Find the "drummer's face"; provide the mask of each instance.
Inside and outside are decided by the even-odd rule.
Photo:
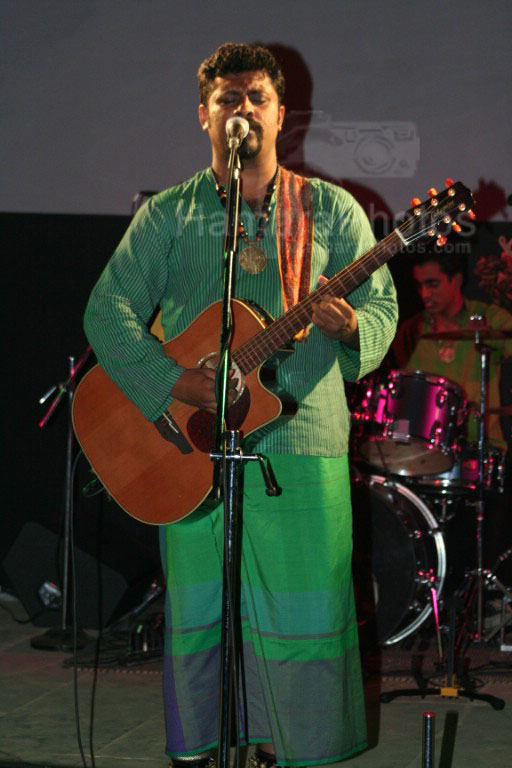
[[[437,262],[432,261],[413,267],[413,276],[416,287],[427,311],[432,314],[441,314],[450,316],[459,311],[463,300],[461,291],[462,275],[458,273],[451,277],[443,272]]]

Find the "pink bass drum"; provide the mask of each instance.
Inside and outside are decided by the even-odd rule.
[[[367,390],[362,404],[354,415],[354,421],[360,425],[355,429],[356,453],[363,461],[390,474],[412,477],[437,474],[449,471],[453,466],[461,443],[466,415],[466,403],[462,389],[455,383],[445,378],[417,371],[393,370],[384,383],[371,382]]]

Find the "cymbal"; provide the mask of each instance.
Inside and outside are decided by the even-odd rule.
[[[480,339],[491,340],[500,340],[512,338],[512,330],[501,330],[485,327],[482,328],[463,328],[444,331],[431,332],[422,334],[422,338],[428,339],[439,340],[470,341],[474,341],[478,332]]]
[[[507,405],[509,406],[493,407],[486,408],[486,412],[489,414],[505,415],[512,416],[512,405]]]

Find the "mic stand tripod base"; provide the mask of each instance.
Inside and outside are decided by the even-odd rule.
[[[71,652],[76,648],[78,650],[82,649],[91,642],[91,638],[82,630],[78,629],[76,633],[76,643],[75,640],[75,631],[71,628],[52,627],[40,635],[31,638],[30,643],[31,647],[38,650],[45,650],[67,652]]]

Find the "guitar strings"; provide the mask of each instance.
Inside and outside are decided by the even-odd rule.
[[[334,286],[346,288],[345,293],[349,293],[353,282],[355,287],[372,272],[365,267],[377,259],[379,255],[393,255],[403,244],[395,232],[386,238],[386,244],[379,243],[359,259],[346,267],[330,280],[328,286],[322,286],[311,293],[300,304],[295,305],[277,320],[254,337],[243,344],[235,353],[235,358],[242,371],[246,373],[276,351],[280,345],[293,337],[295,333],[310,322],[312,304],[319,298],[330,293]],[[394,239],[396,243],[396,248],[390,251],[388,247],[389,242]],[[246,370],[246,362],[251,366]]]
[[[247,362],[254,366],[276,351],[279,345],[285,342],[310,321],[310,312],[313,303],[324,295],[328,295],[332,290],[333,285],[346,287],[346,293],[350,292],[352,287],[357,287],[363,279],[371,274],[366,266],[383,254],[391,256],[404,245],[396,233],[393,232],[356,261],[346,267],[333,277],[328,286],[323,286],[310,293],[302,303],[291,308],[284,315],[254,337],[243,344],[236,352],[236,360],[242,369]],[[388,247],[393,239],[397,247],[393,248]],[[285,326],[285,333],[280,332],[281,326]]]
[[[245,374],[269,357],[284,343],[288,341],[302,328],[310,322],[312,304],[323,296],[331,293],[333,286],[344,289],[344,296],[364,281],[374,270],[366,269],[383,255],[387,256],[386,261],[398,251],[413,243],[440,219],[448,213],[439,206],[433,211],[426,210],[420,217],[413,216],[408,218],[392,232],[354,262],[344,268],[330,280],[328,285],[319,287],[309,294],[303,302],[292,307],[277,320],[238,348],[234,354],[235,360]],[[432,212],[438,214],[438,217],[412,234],[427,215]],[[395,230],[398,229],[408,241],[403,242]],[[448,201],[453,203],[453,207],[457,206],[456,198],[452,197]],[[447,196],[446,192],[442,195]]]

